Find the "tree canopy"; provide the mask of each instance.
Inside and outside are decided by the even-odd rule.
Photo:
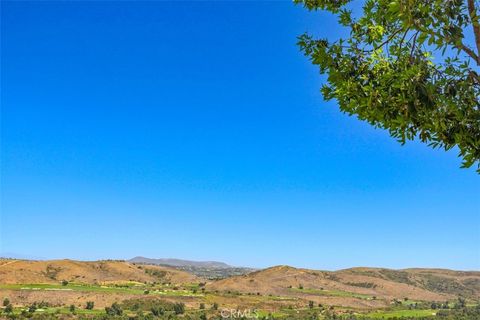
[[[339,24],[346,28],[349,33],[347,37],[338,39],[315,38],[312,34],[304,34],[299,37],[299,45],[304,54],[310,58],[313,64],[318,65],[321,73],[327,75],[327,81],[320,90],[326,100],[336,99],[341,111],[368,122],[374,126],[388,130],[391,135],[403,144],[408,140],[419,139],[433,147],[447,150],[457,146],[464,167],[475,165],[480,174],[480,25],[478,0],[365,0],[360,14],[351,0],[294,0],[309,10],[326,10],[338,16]]]

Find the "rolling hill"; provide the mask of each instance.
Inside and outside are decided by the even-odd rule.
[[[412,269],[398,270],[374,268],[354,268],[332,272],[293,268],[288,266],[276,266],[241,276],[237,276],[213,282],[207,285],[210,290],[223,290],[250,293],[270,294],[292,296],[345,297],[364,298],[368,300],[385,299],[390,300],[407,298],[411,300],[430,301],[443,301],[461,296],[476,299],[480,299],[480,272],[470,272],[434,269]]]
[[[412,269],[396,270],[381,268],[354,268],[336,271],[327,271],[304,269],[287,266],[278,266],[217,280],[210,280],[178,269],[190,266],[172,267],[109,260],[88,262],[68,260],[34,261],[28,260],[0,259],[0,291],[17,304],[24,305],[38,301],[47,301],[55,305],[74,304],[81,307],[86,301],[95,301],[95,306],[104,307],[116,301],[132,299],[150,299],[161,298],[169,301],[185,303],[189,307],[197,308],[200,303],[217,304],[233,308],[242,307],[250,307],[271,310],[279,310],[291,307],[302,308],[312,302],[316,305],[323,305],[368,310],[387,308],[398,303],[403,308],[419,303],[429,307],[431,302],[452,303],[462,297],[473,303],[480,300],[480,271],[457,271],[437,269]]]
[[[38,283],[58,283],[63,280],[73,282],[87,284],[103,284],[129,282],[156,282],[187,283],[199,281],[197,277],[191,274],[171,268],[160,266],[139,266],[123,261],[113,261],[109,260],[88,262],[84,261],[64,260],[36,261],[26,260],[0,260],[0,283],[5,284]]]

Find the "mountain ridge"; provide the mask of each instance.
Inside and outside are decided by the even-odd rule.
[[[132,263],[140,263],[156,265],[163,265],[177,267],[185,267],[190,266],[197,267],[222,268],[232,268],[234,267],[223,262],[215,261],[202,261],[188,260],[173,258],[149,258],[141,256],[137,256],[126,261]]]

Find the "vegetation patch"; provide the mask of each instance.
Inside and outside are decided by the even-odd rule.
[[[335,290],[309,289],[311,288],[290,288],[291,291],[314,295],[325,296],[347,297],[349,297],[368,300],[373,300],[373,296],[345,291]]]
[[[383,269],[379,272],[389,280],[396,282],[412,285],[415,285],[415,282],[410,279],[409,274],[408,272],[404,271],[393,270],[387,269]]]
[[[345,284],[352,286],[366,288],[376,288],[377,286],[376,284],[369,282],[348,282]]]
[[[428,290],[438,292],[451,294],[458,295],[466,295],[464,294],[470,295],[474,293],[472,289],[466,287],[453,279],[431,275],[425,275],[422,282],[424,287]]]
[[[431,316],[436,315],[436,311],[431,309],[421,310],[411,310],[408,309],[404,310],[398,310],[382,311],[378,311],[367,314],[368,317],[376,319],[381,318],[402,318],[406,317],[411,318],[428,317]]]

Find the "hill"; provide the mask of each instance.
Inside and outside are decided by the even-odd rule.
[[[308,297],[312,300],[319,301],[338,299],[356,298],[371,301],[380,299],[393,300],[445,301],[461,296],[474,299],[480,299],[480,272],[470,272],[434,269],[412,269],[398,270],[374,268],[355,268],[332,272],[293,268],[288,266],[277,266],[241,276],[237,276],[213,282],[207,285],[210,290],[225,290],[237,292],[280,295],[285,296]]]
[[[63,260],[37,261],[6,259],[0,260],[0,294],[9,298],[14,304],[22,306],[41,301],[45,301],[55,306],[74,304],[80,308],[88,301],[95,301],[95,305],[100,308],[110,305],[114,302],[132,299],[162,299],[167,301],[184,303],[188,308],[199,308],[200,304],[206,304],[211,307],[215,304],[229,308],[253,308],[271,311],[303,309],[311,303],[319,308],[323,306],[333,306],[347,310],[376,310],[388,308],[417,311],[429,309],[433,302],[452,307],[461,296],[470,304],[480,301],[480,272],[473,271],[469,272],[437,269],[412,269],[396,270],[380,268],[355,268],[336,271],[327,271],[303,269],[286,266],[278,266],[217,280],[208,280],[175,268],[189,268],[189,266],[174,267],[133,263],[124,261],[83,261]]]
[[[63,260],[38,261],[24,260],[15,260],[8,259],[4,260],[0,260],[0,283],[5,284],[52,283],[58,283],[64,280],[66,281],[87,284],[103,284],[129,282],[154,282],[187,283],[198,281],[197,277],[191,274],[171,268],[159,266],[139,266],[123,261],[111,261],[111,260],[87,262],[83,261]]]

